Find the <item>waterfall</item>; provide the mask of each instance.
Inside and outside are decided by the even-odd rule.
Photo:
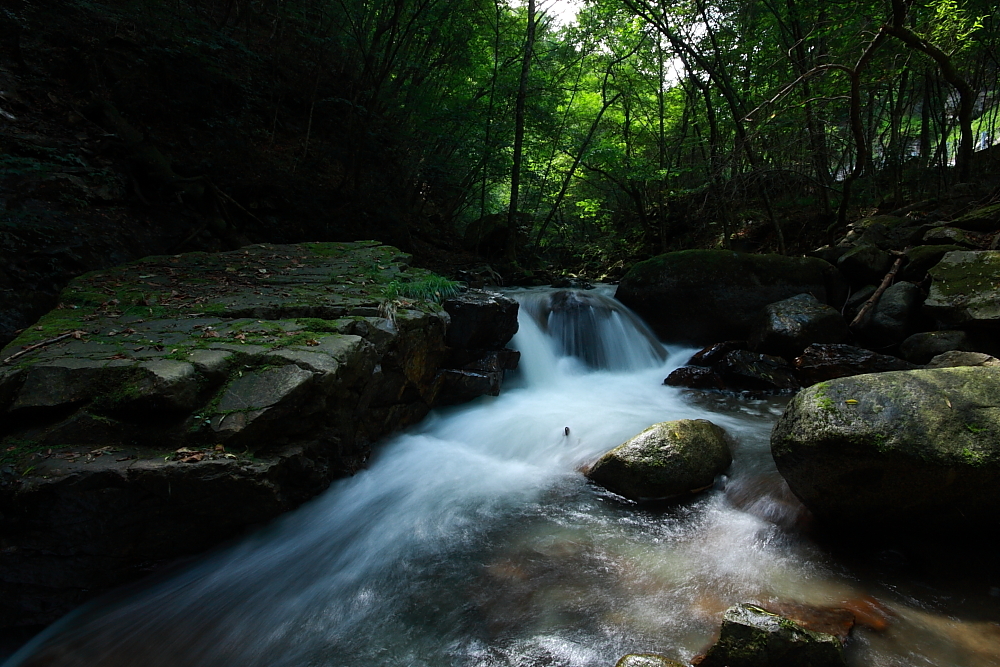
[[[604,294],[543,290],[521,292],[520,330],[511,344],[522,352],[521,368],[501,395],[433,414],[423,424],[382,444],[368,469],[333,484],[327,492],[239,543],[205,557],[185,569],[90,603],[48,629],[8,661],[6,667],[99,667],[127,665],[150,667],[358,667],[376,665],[516,667],[608,667],[626,652],[655,652],[687,660],[710,640],[724,608],[737,602],[779,600],[821,605],[864,594],[863,586],[790,527],[802,510],[783,489],[768,456],[768,434],[784,402],[695,394],[662,385],[663,377],[687,359],[692,350],[663,347],[634,315]],[[728,484],[687,503],[666,508],[639,507],[586,482],[577,468],[653,423],[678,418],[708,418],[727,429],[736,444]],[[860,664],[964,664],[947,660],[926,663],[899,657],[898,634],[888,643],[866,638]]]

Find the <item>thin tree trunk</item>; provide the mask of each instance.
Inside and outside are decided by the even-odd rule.
[[[505,253],[506,260],[514,265],[517,261],[516,244],[517,239],[518,203],[521,167],[523,155],[524,121],[528,79],[534,45],[535,29],[535,0],[528,0],[527,32],[522,60],[522,65],[515,109],[515,133],[513,151],[513,164],[511,178],[511,193],[508,211],[508,232]]]

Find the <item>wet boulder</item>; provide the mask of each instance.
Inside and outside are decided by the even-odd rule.
[[[726,384],[721,375],[712,368],[704,366],[683,366],[672,371],[664,381],[664,385],[697,389],[726,390]]]
[[[967,333],[960,330],[941,330],[915,333],[904,340],[900,346],[900,352],[905,359],[915,364],[926,364],[931,358],[942,353],[953,350],[970,351],[974,349]]]
[[[461,349],[494,349],[502,347],[511,339],[518,329],[517,317],[518,305],[516,301],[500,294],[481,290],[469,290],[443,301],[443,307],[450,317],[446,335],[446,342],[449,347]]]
[[[722,375],[728,389],[739,391],[759,391],[776,392],[798,389],[800,384],[788,362],[780,357],[741,350],[736,350],[727,354],[717,366],[718,372]]]
[[[841,344],[816,344],[808,346],[801,355],[795,359],[794,364],[797,375],[805,386],[832,379],[862,374],[915,369],[919,366],[890,355],[880,354],[864,348]]]
[[[725,431],[710,421],[685,419],[656,424],[599,458],[585,473],[588,478],[613,492],[633,500],[665,499],[688,495],[712,485],[715,477],[726,469],[732,461]]]
[[[771,432],[771,449],[777,468],[795,495],[820,519],[833,524],[887,528],[913,525],[945,527],[978,520],[995,521],[1000,512],[1000,368],[964,367],[889,372],[854,376],[822,382],[800,392],[793,398]]]
[[[917,330],[921,322],[921,305],[924,299],[924,295],[921,289],[913,283],[902,281],[891,286],[885,290],[874,307],[863,320],[857,330],[859,337],[867,344],[877,348],[883,348],[898,344]]]
[[[722,250],[688,250],[665,254],[637,264],[623,277],[616,294],[617,299],[637,312],[664,341],[705,342],[746,338],[759,313],[766,305],[802,293],[813,293],[821,302],[838,304],[845,291],[840,277],[832,265],[818,258],[789,257],[771,254],[754,255]]]
[[[773,394],[799,388],[800,384],[788,362],[781,357],[762,354],[748,350],[748,344],[743,341],[725,341],[705,348],[694,355],[685,366],[675,369],[664,381],[665,385],[698,389]]]
[[[836,636],[807,629],[789,619],[757,606],[749,604],[740,604],[729,608],[725,613],[719,639],[696,663],[701,667],[845,667],[842,642]]]
[[[767,305],[750,335],[749,343],[754,350],[764,353],[792,358],[812,343],[841,343],[850,338],[851,333],[842,315],[837,309],[822,303],[810,294],[800,294],[793,297]]]
[[[1000,327],[1000,284],[996,281],[1000,273],[1000,251],[954,251],[946,254],[929,272],[932,282],[929,294],[924,304],[924,310],[944,327]]]
[[[695,354],[688,360],[687,364],[691,366],[711,366],[723,360],[728,353],[735,350],[749,350],[749,343],[746,341],[733,341],[732,340],[713,344],[704,348]]]

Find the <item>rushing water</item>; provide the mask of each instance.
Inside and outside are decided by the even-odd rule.
[[[168,578],[87,606],[54,626],[15,656],[6,665],[192,667],[370,667],[374,665],[610,667],[625,652],[655,652],[685,660],[706,647],[725,607],[742,601],[826,607],[848,605],[869,610],[880,631],[858,627],[849,645],[849,662],[859,666],[947,665],[975,667],[1000,664],[997,594],[979,571],[946,589],[939,579],[901,576],[903,555],[889,550],[868,567],[839,562],[803,535],[804,513],[775,472],[768,453],[768,434],[784,402],[704,395],[661,385],[665,374],[685,361],[692,350],[662,347],[632,315],[601,295],[539,291],[521,294],[522,314],[514,346],[522,352],[521,369],[500,395],[431,416],[421,426],[384,444],[369,469],[333,485],[325,494],[245,541]],[[734,462],[728,477],[693,501],[666,507],[636,506],[587,483],[577,468],[653,423],[678,418],[707,418],[724,427],[735,440]]]

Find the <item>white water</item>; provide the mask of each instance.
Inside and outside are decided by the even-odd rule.
[[[662,349],[633,327],[624,310],[600,318],[617,331],[599,357],[615,371],[590,369],[579,357],[566,356],[566,338],[545,333],[563,330],[531,296],[513,345],[522,352],[520,375],[498,396],[432,416],[419,427],[384,444],[369,469],[333,485],[324,495],[249,539],[141,592],[89,606],[56,625],[10,660],[6,665],[127,665],[197,667],[430,665],[610,667],[625,652],[656,652],[687,660],[707,645],[726,607],[737,602],[782,601],[832,607],[872,591],[793,529],[802,511],[783,491],[767,453],[767,438],[783,402],[701,398],[661,385],[666,373],[685,361],[692,350]],[[692,502],[664,509],[633,506],[587,483],[576,468],[653,423],[678,418],[710,418],[735,438],[734,464],[728,479]],[[990,624],[963,624],[931,612],[920,600],[891,595],[892,585],[873,588],[899,617],[885,634],[861,631],[849,647],[853,665],[997,665]]]

